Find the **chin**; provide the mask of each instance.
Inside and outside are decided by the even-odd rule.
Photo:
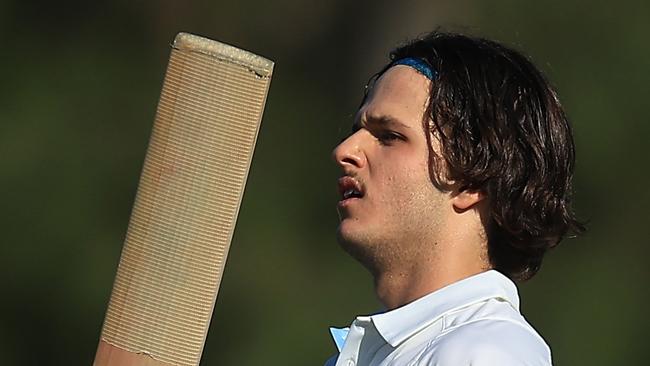
[[[362,242],[361,238],[365,236],[360,229],[359,225],[354,225],[355,222],[350,220],[342,220],[339,225],[336,232],[336,237],[338,242],[342,247],[362,245],[357,243]]]
[[[346,251],[349,255],[361,263],[365,267],[373,273],[375,272],[379,256],[377,243],[370,238],[367,234],[360,232],[353,232],[341,226],[339,226],[336,237],[338,242],[342,249]]]

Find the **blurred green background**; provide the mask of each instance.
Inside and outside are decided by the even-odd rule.
[[[33,1],[0,1],[2,48],[0,86],[0,193],[2,198],[0,288],[0,365],[91,365],[124,238],[173,37],[179,31],[192,32],[248,49],[277,61],[275,73],[238,224],[201,365],[321,365],[334,351],[327,326],[348,324],[356,314],[378,311],[369,275],[340,249],[334,239],[337,170],[330,159],[330,150],[346,134],[366,80],[385,63],[388,50],[408,38],[440,26],[490,37],[525,50],[553,81],[575,127],[578,152],[575,201],[580,217],[589,220],[590,231],[581,238],[567,241],[550,254],[538,276],[521,287],[523,311],[551,345],[558,365],[645,365],[649,266],[647,169],[648,105],[650,79],[649,2],[623,0],[615,2],[480,0],[379,2],[375,1],[134,1]]]

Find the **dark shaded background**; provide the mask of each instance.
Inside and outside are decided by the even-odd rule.
[[[228,2],[122,1],[0,1],[1,68],[0,81],[0,195],[2,199],[0,245],[0,365],[88,365],[92,363],[142,165],[172,39],[179,30],[196,33],[254,51],[276,61],[275,73],[238,225],[202,361],[203,365],[319,365],[335,351],[327,331],[328,325],[347,325],[354,315],[378,310],[369,275],[339,249],[334,239],[336,170],[329,157],[330,149],[346,134],[366,80],[386,61],[386,52],[402,40],[440,26],[487,36],[524,49],[554,82],[575,127],[578,153],[575,200],[579,214],[590,221],[590,232],[582,238],[567,241],[549,256],[539,276],[521,287],[523,311],[551,345],[558,365],[643,365],[647,350],[648,244],[647,140],[650,135],[647,113],[650,57],[648,42],[650,5],[643,1],[591,2],[567,1],[462,0],[385,2],[336,0],[305,2],[293,0]]]

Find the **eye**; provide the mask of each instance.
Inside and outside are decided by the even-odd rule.
[[[390,145],[400,140],[404,140],[403,136],[395,132],[388,130],[384,130],[386,131],[381,131],[377,134],[377,138],[382,145]]]

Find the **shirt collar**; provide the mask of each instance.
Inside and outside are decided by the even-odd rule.
[[[393,347],[396,347],[414,334],[428,326],[446,313],[493,298],[508,302],[512,307],[519,311],[519,299],[516,286],[509,278],[494,270],[490,270],[453,283],[399,308],[369,317],[377,330],[384,340]]]

